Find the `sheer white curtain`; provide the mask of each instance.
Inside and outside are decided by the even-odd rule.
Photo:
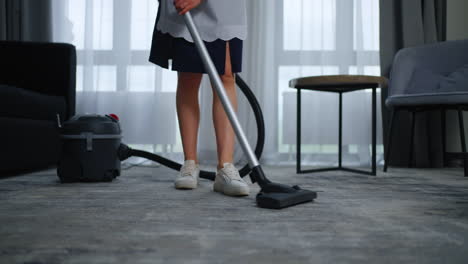
[[[148,55],[158,7],[158,0],[53,0],[54,37],[55,41],[72,43],[76,45],[78,56],[77,79],[77,113],[96,113],[100,114],[113,113],[117,114],[121,120],[125,142],[143,149],[163,153],[169,157],[174,158],[171,154],[181,152],[180,140],[178,133],[175,105],[176,76],[174,72],[161,70],[148,62]]]
[[[249,36],[244,47],[244,67],[243,76],[251,86],[262,105],[265,117],[267,138],[262,162],[269,164],[295,164],[295,91],[287,86],[289,79],[309,75],[361,73],[379,75],[378,46],[378,0],[284,0],[280,1],[256,0],[248,2],[249,18]],[[77,113],[114,113],[120,116],[124,132],[124,141],[134,146],[156,152],[178,161],[183,161],[182,149],[175,107],[176,73],[161,69],[147,62],[158,5],[157,0],[54,0],[54,41],[73,43],[78,51],[77,94]],[[308,114],[303,127],[304,163],[323,165],[334,161],[337,151],[337,98],[330,94],[308,93],[304,95],[304,109]],[[370,125],[370,93],[359,92],[345,97],[345,146],[349,153],[349,161],[364,164],[369,163]],[[216,145],[211,113],[212,91],[206,77],[200,90],[201,121],[199,133],[198,150],[200,162],[206,165],[214,165],[216,161]],[[250,141],[254,146],[256,137],[255,121],[246,101],[239,93],[238,115]],[[235,160],[240,163],[245,162],[241,149],[236,147]]]
[[[260,0],[250,2],[250,34],[246,49],[246,79],[255,87],[265,109],[267,122],[268,144],[265,159],[271,164],[296,164],[296,91],[288,87],[289,80],[299,77],[338,74],[355,74],[380,75],[379,58],[379,0],[290,0],[276,1]],[[334,94],[308,91],[303,91],[302,144],[304,165],[336,165],[338,149],[338,96]],[[344,95],[343,138],[343,163],[349,166],[370,166],[371,122],[371,91],[361,91]],[[378,160],[382,162],[382,152],[381,119],[378,114]],[[380,103],[378,103],[378,110],[380,114]]]

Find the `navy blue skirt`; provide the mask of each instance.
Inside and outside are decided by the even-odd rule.
[[[188,41],[183,38],[176,38],[168,34],[163,33],[156,28],[159,18],[159,11],[155,25],[150,54],[149,61],[164,68],[169,69],[169,60],[173,60],[171,70],[180,72],[203,73],[207,73],[197,49],[194,43]],[[205,42],[208,51],[219,74],[222,75],[225,73],[226,49],[227,42],[229,42],[230,53],[232,69],[233,74],[241,72],[242,66],[242,58],[243,40],[236,38],[227,41],[219,39],[212,42]]]

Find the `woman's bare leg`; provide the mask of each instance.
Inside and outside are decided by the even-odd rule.
[[[196,73],[190,73],[178,72],[178,82],[176,96],[177,115],[179,122],[179,127],[182,140],[184,155],[184,160],[195,160],[198,164],[197,155],[197,140],[200,117],[198,94],[202,76],[202,74]]]
[[[214,89],[213,90],[213,120],[216,136],[218,159],[218,168],[223,168],[223,163],[228,162],[232,163],[233,159],[235,140],[235,135],[232,127],[223,107],[221,102]],[[237,110],[237,99],[235,83],[235,77],[232,71],[230,54],[229,43],[226,46],[226,51],[225,74],[221,76],[222,81],[226,92],[236,112]]]

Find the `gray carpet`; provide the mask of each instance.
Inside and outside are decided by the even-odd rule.
[[[79,184],[59,184],[53,170],[0,180],[0,263],[235,263],[468,263],[468,178],[463,178],[461,169],[425,170],[391,168],[388,174],[379,173],[376,177],[337,172],[301,175],[296,175],[293,167],[265,167],[265,171],[272,179],[319,191],[319,198],[314,202],[283,210],[258,209],[255,205],[254,194],[244,198],[231,198],[212,192],[210,182],[202,180],[200,188],[194,191],[178,191],[173,189],[172,183],[175,172],[165,168],[147,168],[137,167],[126,171],[118,180],[111,183]]]

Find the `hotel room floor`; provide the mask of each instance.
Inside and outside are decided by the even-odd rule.
[[[212,192],[212,182],[202,180],[198,189],[191,191],[178,191],[173,188],[173,180],[177,172],[163,167],[136,167],[123,171],[123,175],[111,183],[94,183],[60,184],[54,170],[50,170],[14,177],[0,179],[0,263],[188,263],[429,263],[468,263],[468,178],[462,177],[462,169],[413,169],[391,168],[384,174],[379,167],[378,177],[357,175],[345,172],[333,172],[296,175],[294,167],[277,167],[265,166],[264,170],[271,179],[317,191],[320,195],[315,202],[280,210],[261,209],[255,206],[255,197],[258,187],[253,184],[251,196],[241,198],[231,198]]]

